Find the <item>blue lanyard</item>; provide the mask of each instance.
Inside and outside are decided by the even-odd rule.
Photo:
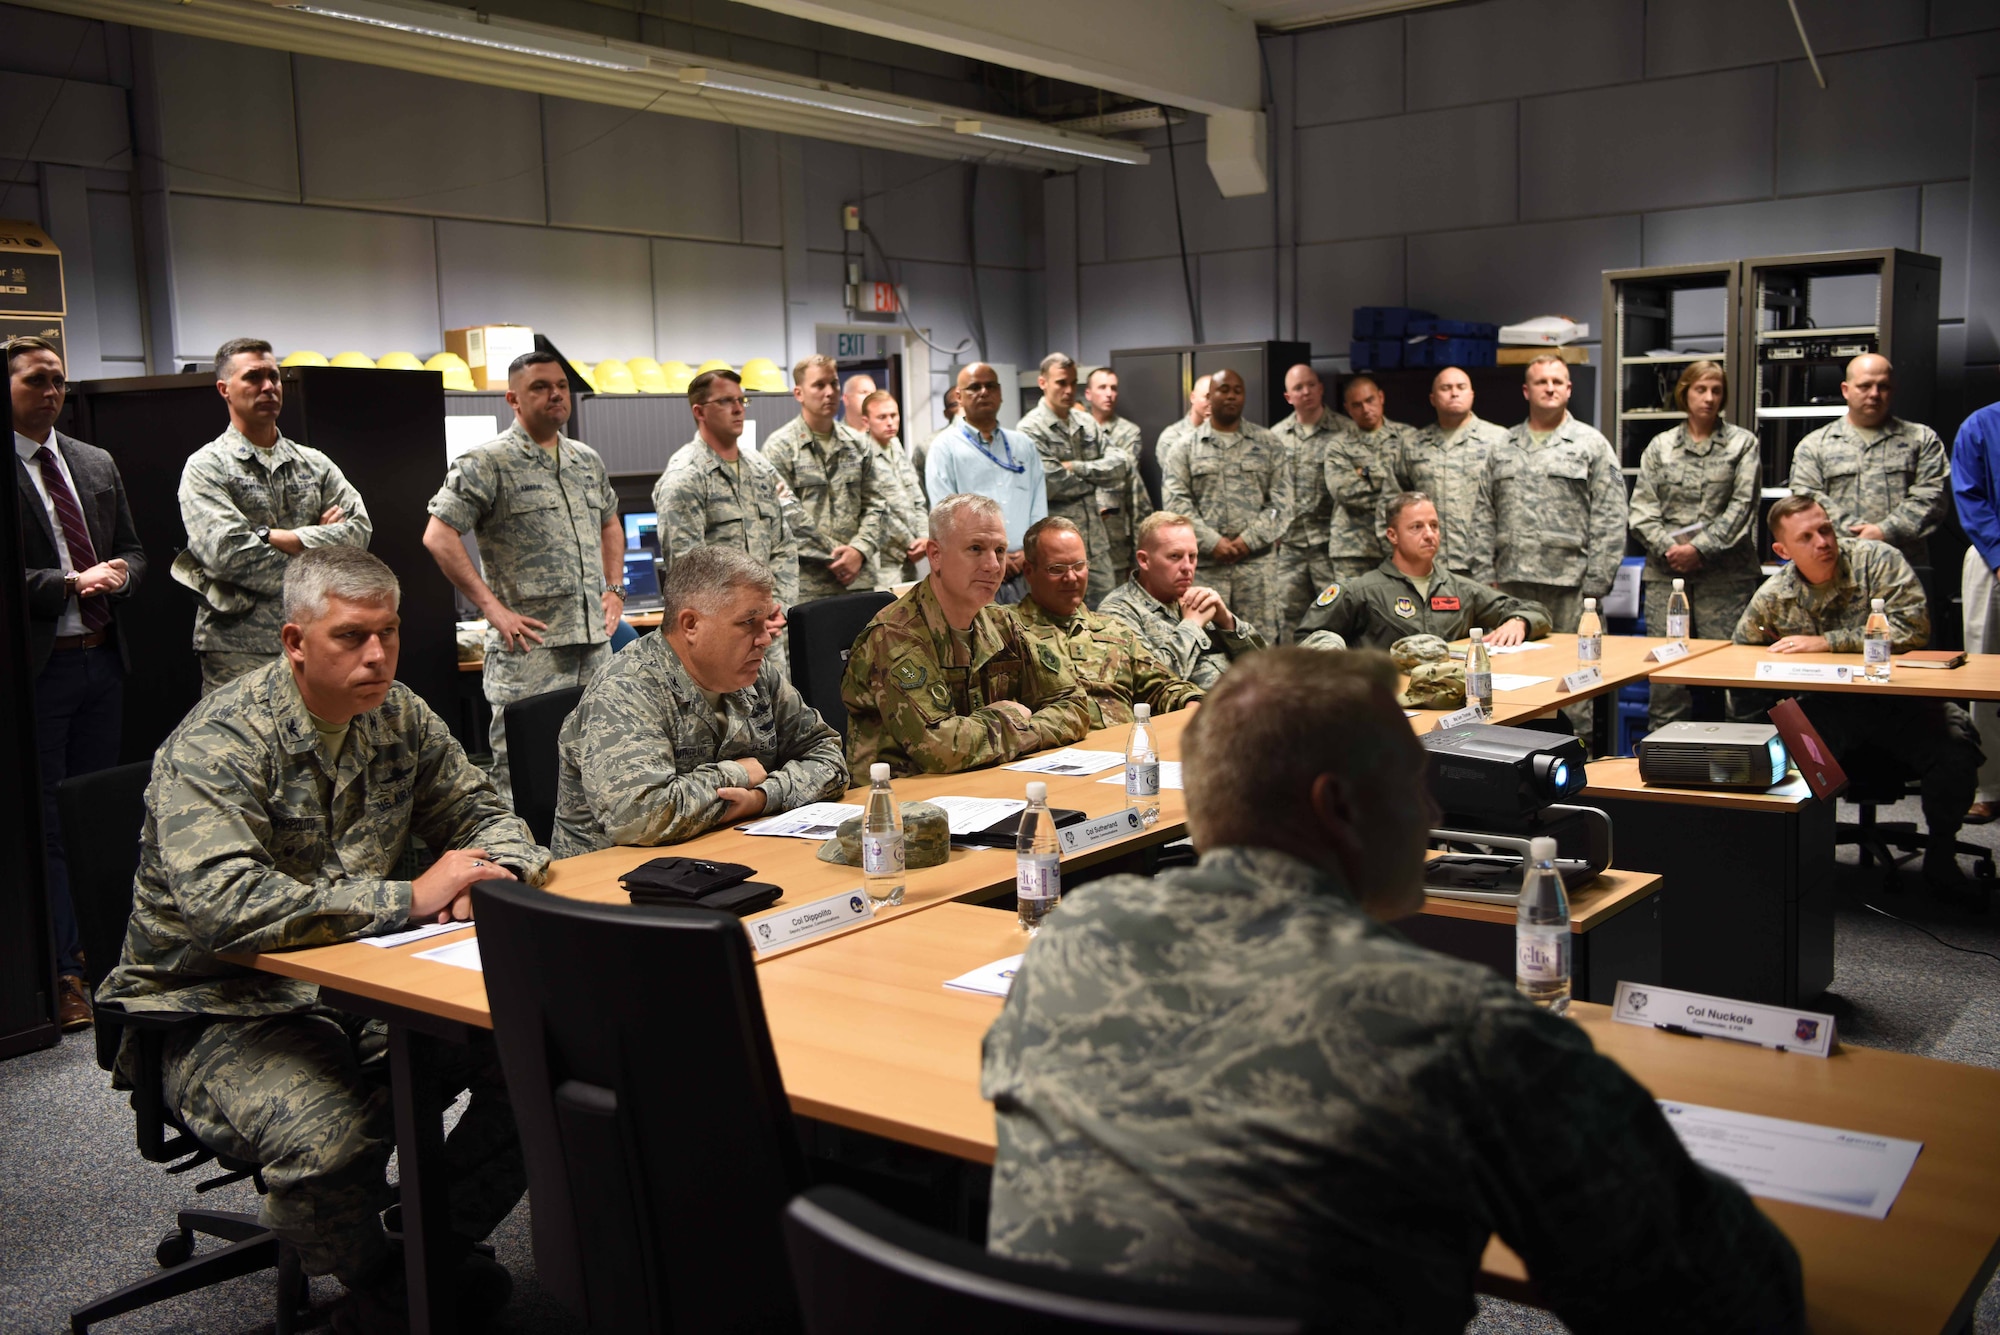
[[[1006,438],[1005,429],[996,423],[995,436],[1006,452],[1007,457],[1003,459],[993,454],[977,432],[961,418],[959,425],[966,438],[987,458],[998,466],[1011,473],[1020,474],[1025,472],[1025,464],[1014,463],[1011,447]]]

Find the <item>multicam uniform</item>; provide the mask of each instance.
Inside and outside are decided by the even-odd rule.
[[[1091,729],[1131,723],[1134,703],[1146,703],[1156,717],[1179,709],[1205,694],[1202,689],[1164,666],[1132,626],[1118,619],[1082,607],[1066,618],[1058,618],[1031,596],[1008,610],[1027,631],[1059,645],[1088,696]]]
[[[1261,625],[1276,627],[1281,601],[1275,545],[1290,526],[1295,510],[1289,455],[1285,444],[1263,427],[1241,420],[1233,437],[1217,430],[1212,420],[1188,432],[1163,459],[1163,509],[1183,514],[1192,521],[1200,554],[1208,559],[1223,536],[1240,537],[1250,552],[1238,562],[1205,564],[1205,581],[1220,593],[1231,612]]]

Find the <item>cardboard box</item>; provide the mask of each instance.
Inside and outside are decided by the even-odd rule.
[[[498,324],[449,330],[445,333],[445,350],[456,354],[467,363],[475,388],[504,391],[507,387],[507,368],[515,358],[534,349],[534,331],[530,327],[507,324]]]
[[[1553,355],[1570,364],[1590,364],[1589,349],[1584,346],[1573,345],[1540,347],[1500,345],[1497,351],[1497,365],[1526,365],[1540,357]]]
[[[64,322],[60,317],[40,316],[19,316],[0,313],[0,343],[17,337],[30,336],[43,337],[54,343],[67,368],[68,359],[64,339]]]
[[[60,250],[44,230],[26,221],[0,219],[0,315],[62,316],[67,312]]]

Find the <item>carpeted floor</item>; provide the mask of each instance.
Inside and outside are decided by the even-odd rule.
[[[144,1163],[133,1148],[131,1113],[96,1066],[88,1033],[68,1038],[54,1049],[0,1064],[0,1334],[45,1335],[66,1331],[70,1309],[150,1272],[152,1250],[178,1208],[194,1200],[192,1184]],[[1864,906],[1878,904],[1956,945],[2000,955],[2000,902],[1984,917],[1941,906],[1924,893],[1910,870],[1898,895],[1883,895],[1878,873],[1853,867],[1850,849],[1840,871],[1835,984],[1824,1004],[1838,1014],[1843,1041],[2000,1068],[2000,960],[1955,951]],[[100,1327],[109,1335],[246,1335],[272,1329],[274,1276],[268,1271],[117,1319]],[[570,1335],[583,1327],[536,1286],[525,1204],[494,1237],[499,1257],[516,1278],[515,1297],[492,1329],[511,1335]],[[1554,1335],[1564,1328],[1545,1313],[1487,1300],[1469,1330],[1484,1335]],[[1984,1294],[1975,1326],[1980,1335],[2000,1335],[2000,1283]],[[254,1194],[245,1183],[202,1196],[201,1204],[254,1210]],[[2000,848],[2000,825],[1967,829],[1970,840]],[[323,1307],[338,1287],[321,1280],[314,1297]],[[1896,817],[1918,819],[1912,801]]]

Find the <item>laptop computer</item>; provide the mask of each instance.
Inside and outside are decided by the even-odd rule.
[[[1768,712],[1769,719],[1778,730],[1793,763],[1815,796],[1822,801],[1831,801],[1847,788],[1848,780],[1842,767],[1806,716],[1796,699],[1789,698],[1780,702]]]
[[[654,552],[641,548],[627,548],[624,557],[626,593],[624,608],[626,612],[645,612],[663,610],[664,602],[659,583],[657,559]]]

